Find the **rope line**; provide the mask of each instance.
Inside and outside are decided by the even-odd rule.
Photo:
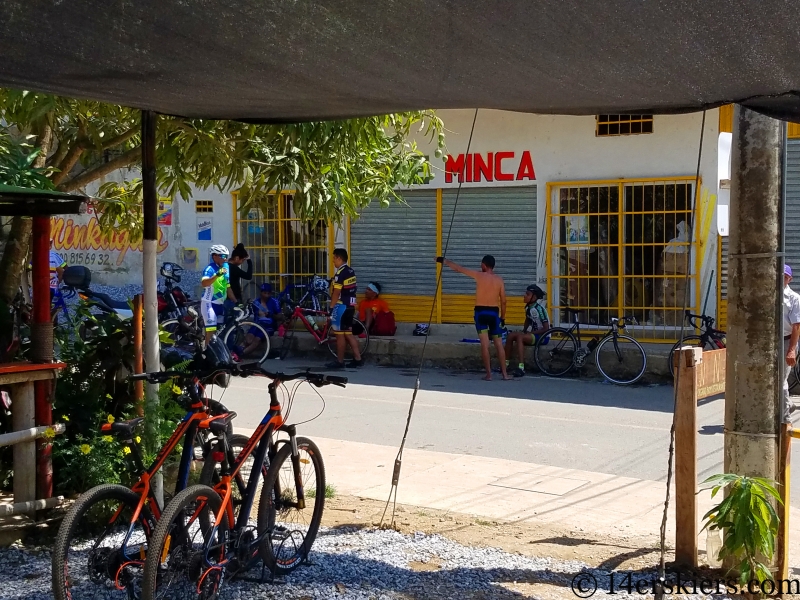
[[[392,478],[392,483],[388,499],[381,518],[380,524],[382,527],[390,502],[393,506],[390,526],[394,528],[396,509],[397,495],[404,448],[407,438],[418,392],[420,387],[420,379],[429,335],[444,270],[443,262],[438,275],[429,317],[427,333],[424,340],[417,373],[404,431],[398,453],[395,459]],[[448,229],[446,241],[441,256],[446,257],[461,190],[465,178],[459,173],[459,183]],[[475,109],[465,154],[469,156],[470,150],[479,109]]]
[[[660,556],[658,572],[658,584],[655,596],[656,600],[663,600],[664,596],[666,540],[666,529],[670,498],[670,488],[673,475],[673,469],[675,446],[675,417],[680,379],[682,369],[678,368],[675,376],[673,400],[673,417],[670,432],[670,439],[668,455],[668,466],[664,507],[660,529]],[[697,200],[699,192],[700,173],[706,116],[705,109],[702,114],[695,184],[691,210],[692,223],[689,229],[688,242],[689,254],[687,258],[691,261],[691,252],[695,227],[697,223]],[[683,316],[688,309],[691,269],[687,268],[684,281]],[[685,339],[685,330],[686,320],[682,318],[679,339],[681,348]]]

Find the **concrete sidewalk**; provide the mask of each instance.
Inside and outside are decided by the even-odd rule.
[[[451,511],[490,519],[549,523],[573,530],[585,530],[608,538],[636,536],[658,538],[666,489],[662,482],[635,479],[594,472],[553,467],[525,462],[411,449],[405,449],[397,499],[399,504]],[[382,501],[388,500],[397,447],[314,437],[324,458],[328,484],[332,484],[338,493]],[[675,537],[674,487],[671,492],[670,513],[667,526],[667,547],[674,547]],[[800,565],[800,535],[790,536],[790,565]],[[701,491],[698,496],[698,520],[712,507],[710,491]],[[791,524],[800,523],[800,509],[791,508]],[[698,545],[702,553],[705,548],[705,532],[699,535]]]
[[[447,324],[432,325],[425,353],[425,367],[443,368],[461,370],[481,370],[482,366],[479,344],[464,342],[464,339],[478,339],[474,327],[469,325]],[[383,366],[418,367],[425,338],[411,335],[414,325],[409,323],[398,323],[398,330],[396,336],[386,337],[371,336],[367,356],[368,362]],[[669,379],[668,357],[672,344],[642,344],[647,356],[647,370],[643,379],[647,382],[662,382]],[[311,335],[304,331],[297,331],[292,339],[292,355],[297,356],[304,353],[314,353],[327,354],[327,349],[318,345]],[[592,358],[580,372],[583,377],[600,377]],[[526,353],[526,363],[530,371],[536,372],[532,348],[527,348]],[[272,337],[273,348],[279,348],[281,343],[280,338]]]

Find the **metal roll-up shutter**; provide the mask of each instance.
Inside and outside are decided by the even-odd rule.
[[[373,203],[363,210],[359,218],[352,221],[350,231],[350,262],[356,272],[360,293],[368,282],[376,281],[382,284],[384,294],[398,294],[420,296],[434,296],[436,283],[436,266],[434,260],[436,253],[436,190],[402,192],[405,204],[394,202],[387,208]]]
[[[720,297],[727,300],[728,267],[728,236],[720,236],[721,249],[720,270]]]
[[[785,247],[786,261],[793,269],[800,269],[800,139],[788,139],[787,144],[787,159],[785,179],[786,189]]]
[[[462,189],[459,196],[446,257],[469,268],[479,269],[482,256],[492,254],[496,260],[496,272],[504,278],[507,295],[520,295],[526,286],[536,281],[537,246],[536,242],[537,228],[536,224],[537,204],[536,187],[508,187],[504,188],[486,188]],[[475,285],[472,279],[445,268],[442,279],[443,305],[443,320],[460,322],[468,320],[471,304],[456,309],[448,304],[447,295],[474,295]],[[447,189],[443,192],[442,237],[443,249],[446,243],[457,192]]]

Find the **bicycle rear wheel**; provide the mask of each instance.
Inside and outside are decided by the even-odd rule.
[[[635,338],[625,335],[607,335],[599,344],[596,349],[595,357],[597,368],[604,377],[613,383],[624,385],[635,383],[644,375],[647,363],[645,351]]]
[[[367,352],[369,345],[369,333],[366,327],[358,318],[354,318],[352,326],[352,334],[358,341],[358,345],[360,354],[363,359]],[[328,339],[325,343],[332,355],[337,358],[336,335],[331,327],[329,330]],[[352,349],[348,343],[345,348],[345,360],[353,358]]]
[[[717,348],[710,339],[707,342],[704,347],[702,337],[698,335],[690,335],[684,337],[683,342],[680,340],[674,344],[670,351],[668,359],[668,366],[671,377],[674,379],[675,374],[674,359],[674,352],[680,347],[703,347],[704,350],[712,350]]]
[[[299,454],[299,477],[303,492],[305,505],[301,508],[298,502],[297,487],[291,453],[291,444],[284,444],[277,453],[269,468],[261,493],[258,514],[258,534],[261,541],[259,549],[266,568],[276,575],[284,575],[296,569],[308,555],[318,532],[322,517],[327,492],[324,465],[318,448],[309,438],[297,437],[296,441]]]
[[[563,376],[573,368],[578,343],[574,336],[569,330],[562,328],[551,328],[537,340],[534,350],[534,359],[538,368],[543,374],[553,377]]]
[[[242,321],[226,331],[224,335],[223,341],[230,351],[238,357],[240,361],[245,361],[249,362],[254,361],[260,363],[267,358],[270,348],[270,338],[268,333],[260,324],[250,321]]]
[[[52,554],[52,587],[55,600],[76,600],[94,598],[98,596],[123,600],[137,595],[142,573],[142,563],[150,535],[156,523],[145,505],[136,523],[130,521],[141,497],[124,486],[108,484],[95,487],[83,494],[70,509],[59,528]],[[124,552],[121,545],[129,529],[130,533]],[[124,589],[116,589],[115,582]]]

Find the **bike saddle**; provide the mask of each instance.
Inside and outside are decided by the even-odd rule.
[[[116,300],[112,299],[109,295],[103,293],[91,291],[87,295],[91,298],[95,298],[101,301],[111,308],[119,310],[130,310],[130,306],[128,301],[124,301]]]
[[[230,412],[223,415],[216,416],[201,422],[200,427],[201,429],[208,428],[213,433],[222,433],[227,431],[230,423],[238,414],[234,412]]]
[[[106,423],[101,426],[101,431],[114,433],[122,435],[126,437],[132,437],[134,432],[139,425],[144,421],[143,416],[126,421],[122,421],[111,423]]]

